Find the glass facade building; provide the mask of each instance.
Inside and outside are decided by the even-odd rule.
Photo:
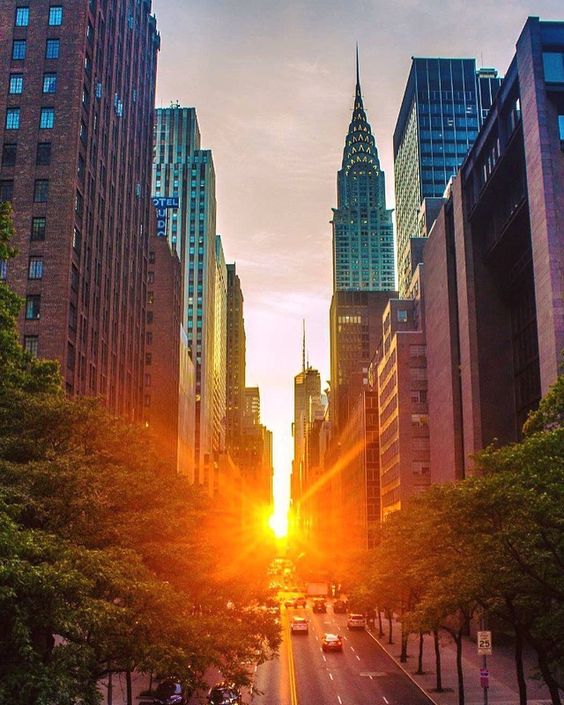
[[[182,325],[186,334],[189,348],[195,367],[196,391],[196,433],[195,444],[197,481],[211,489],[210,465],[213,461],[214,417],[214,349],[215,337],[214,328],[216,301],[215,284],[217,275],[216,252],[216,218],[215,175],[211,150],[200,149],[200,137],[195,108],[173,107],[156,110],[153,175],[153,196],[161,198],[178,198],[178,208],[169,210],[166,215],[166,235],[179,257],[182,265],[183,299]]]
[[[341,169],[338,174],[337,208],[333,210],[333,257],[334,291],[378,291],[394,289],[395,273],[392,211],[386,208],[385,189],[385,176],[381,169],[374,136],[367,118],[362,99],[357,60],[357,76],[354,109],[345,144]]]
[[[398,277],[400,297],[406,298],[413,272],[419,262],[413,251],[411,239],[422,234],[418,225],[420,208],[425,198],[441,198],[450,179],[457,171],[473,143],[494,99],[502,80],[494,69],[476,69],[475,59],[426,58],[412,58],[412,64],[394,134],[394,159],[398,260]]]

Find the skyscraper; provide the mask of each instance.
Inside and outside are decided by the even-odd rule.
[[[13,203],[18,257],[8,266],[7,281],[26,301],[20,324],[24,347],[33,354],[59,360],[67,393],[103,397],[110,411],[134,420],[142,417],[147,256],[153,211],[151,200],[151,159],[157,54],[160,41],[149,0],[139,3],[89,1],[66,2],[1,0],[0,5],[0,123],[3,137],[0,170],[0,199]]]
[[[364,110],[360,82],[357,50],[356,63],[356,84],[353,114],[345,144],[341,169],[338,173],[337,186],[338,207],[333,212],[333,262],[334,282],[330,316],[331,362],[331,419],[336,429],[343,427],[348,414],[361,390],[368,366],[381,337],[381,315],[389,297],[394,295],[395,274],[392,211],[386,208],[384,173],[381,169],[374,138]]]
[[[456,173],[478,133],[479,128],[492,103],[501,81],[494,69],[480,69],[477,73],[475,59],[439,58],[412,58],[412,64],[394,134],[394,165],[396,205],[399,293],[401,298],[406,298],[414,269],[420,261],[422,249],[416,238],[424,236],[419,226],[420,209],[425,199],[441,199],[450,178]]]
[[[212,448],[216,454],[226,451],[226,419],[227,347],[227,272],[221,237],[216,234],[215,245],[216,273],[215,282],[214,327],[213,391],[213,431]]]
[[[244,300],[239,277],[236,273],[236,264],[227,264],[227,341],[226,364],[227,369],[226,380],[226,401],[227,405],[226,414],[227,450],[235,460],[240,456],[243,412],[243,396],[246,383],[246,341],[243,308]]]
[[[178,198],[178,210],[170,213],[166,223],[166,235],[179,255],[183,272],[183,326],[195,366],[196,388],[195,446],[196,480],[212,491],[213,474],[210,470],[214,448],[214,400],[215,286],[217,273],[216,254],[216,221],[215,176],[211,151],[200,149],[200,135],[194,108],[173,107],[166,109],[157,109],[155,131],[155,159],[153,167],[154,196]]]
[[[379,291],[393,289],[395,284],[392,211],[386,209],[385,186],[385,176],[381,169],[374,137],[364,109],[361,91],[357,50],[355,99],[352,118],[346,138],[341,169],[338,173],[337,186],[337,208],[333,210],[333,255],[334,291]]]

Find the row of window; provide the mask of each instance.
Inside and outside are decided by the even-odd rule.
[[[1,163],[2,167],[12,167],[16,165],[17,155],[17,143],[4,143],[2,149]],[[51,142],[42,142],[37,144],[36,161],[36,166],[48,166],[51,162]]]
[[[30,10],[29,6],[19,6],[16,8],[15,19],[15,27],[28,27],[30,22]],[[63,7],[59,5],[52,5],[49,9],[49,13],[48,22],[49,26],[61,26],[63,21]]]
[[[28,273],[28,280],[39,280],[43,279],[43,257],[37,256],[32,256],[29,258]],[[5,281],[7,278],[7,262],[3,260],[0,260],[0,281]]]
[[[15,39],[12,44],[12,61],[22,61],[26,59],[27,51],[27,40],[23,39]],[[58,59],[60,54],[60,39],[58,38],[46,39],[45,56],[46,59]]]
[[[19,95],[23,94],[24,88],[24,78],[23,74],[17,73],[10,74],[9,87],[9,95]],[[56,92],[57,80],[57,73],[45,73],[43,77],[43,86],[42,90],[43,94],[53,94]]]
[[[20,128],[21,120],[21,111],[19,107],[15,107],[11,108],[8,108],[6,114],[5,126],[6,130],[16,130]],[[50,129],[54,128],[55,122],[55,112],[54,108],[48,107],[40,108],[39,129]]]

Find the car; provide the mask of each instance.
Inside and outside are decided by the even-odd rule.
[[[350,613],[347,620],[347,625],[348,629],[360,629],[364,630],[366,627],[366,620],[363,614],[357,613]]]
[[[187,705],[189,696],[180,682],[175,679],[167,678],[160,683],[157,687],[153,701],[153,705]]]
[[[338,635],[327,633],[323,635],[321,642],[323,652],[324,651],[343,651],[342,638]]]
[[[305,597],[301,596],[295,599],[295,606],[298,607],[306,607],[307,603],[307,601]]]
[[[320,599],[317,599],[313,601],[312,611],[316,613],[326,613],[327,611],[327,607],[325,601]]]
[[[290,628],[291,634],[303,634],[307,635],[309,631],[308,621],[302,617],[296,616],[291,619]]]
[[[345,601],[339,599],[335,601],[333,605],[333,609],[334,613],[339,614],[346,614],[347,610],[347,606]]]
[[[234,685],[225,683],[219,683],[210,689],[207,700],[210,705],[239,705],[242,701],[240,692]]]
[[[284,603],[287,608],[291,607],[295,607],[296,605],[295,599],[291,598],[287,598]]]

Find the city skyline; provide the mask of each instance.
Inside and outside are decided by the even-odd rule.
[[[355,70],[355,42],[359,41],[364,103],[376,136],[383,171],[393,174],[392,137],[412,56],[476,57],[478,67],[495,66],[503,76],[514,52],[515,39],[528,14],[548,19],[558,16],[559,2],[480,3],[480,8],[457,3],[442,8],[438,21],[434,2],[419,11],[414,3],[321,2],[273,4],[250,1],[242,8],[227,2],[207,3],[197,0],[188,5],[178,0],[157,0],[153,3],[163,40],[158,70],[157,105],[166,107],[172,100],[197,109],[204,143],[213,150],[218,184],[218,230],[223,236],[227,261],[236,261],[245,295],[245,314],[249,340],[248,383],[261,386],[263,420],[274,432],[275,470],[289,475],[291,458],[292,381],[301,356],[301,319],[307,318],[309,355],[312,365],[320,370],[322,383],[329,378],[329,345],[328,326],[331,291],[331,210],[336,198],[334,175],[341,161],[343,142],[354,104]],[[388,207],[394,207],[393,179],[387,178]],[[270,347],[273,334],[277,342],[274,352]],[[464,34],[453,31],[464,23]],[[503,39],[499,35],[498,26],[504,26]]]

